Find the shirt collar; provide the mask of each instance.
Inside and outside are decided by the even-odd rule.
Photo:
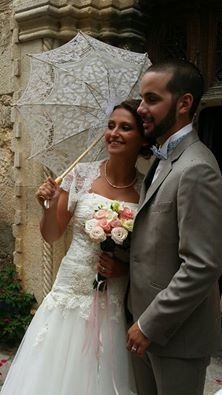
[[[180,139],[186,135],[191,132],[192,128],[192,123],[190,123],[185,126],[172,135],[165,141],[163,145],[159,147],[159,151],[164,158],[167,159],[168,148],[168,144],[173,141],[179,140]]]

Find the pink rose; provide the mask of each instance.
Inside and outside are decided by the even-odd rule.
[[[102,229],[107,233],[109,233],[111,230],[111,226],[110,222],[107,222],[109,221],[105,219],[101,219],[100,221],[99,219],[99,227],[100,225]]]
[[[134,217],[134,212],[130,209],[126,207],[125,206],[123,210],[121,210],[120,214],[120,218],[125,219],[133,219]]]
[[[110,226],[113,228],[122,226],[121,225],[121,221],[119,219],[115,219],[111,221],[110,224]]]
[[[98,220],[100,219],[107,218],[108,214],[108,211],[104,209],[101,209],[97,211],[94,213],[94,218],[98,219]]]

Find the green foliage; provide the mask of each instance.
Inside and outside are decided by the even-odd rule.
[[[35,302],[34,296],[23,291],[20,281],[18,278],[15,267],[10,256],[0,258],[0,343],[9,346],[16,346],[21,340],[29,323],[32,318],[31,309]]]

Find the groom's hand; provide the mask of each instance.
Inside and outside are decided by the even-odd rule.
[[[145,352],[149,346],[151,342],[150,341],[141,331],[137,323],[134,323],[130,328],[128,331],[127,344],[127,349],[130,351],[135,353],[140,356],[143,356]]]

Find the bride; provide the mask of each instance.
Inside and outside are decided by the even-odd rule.
[[[142,177],[135,167],[136,160],[145,145],[142,122],[136,110],[139,104],[137,100],[130,100],[115,107],[110,117],[105,133],[105,141],[108,153],[108,159],[104,161],[78,164],[65,178],[60,187],[49,177],[39,188],[36,194],[37,199],[43,208],[43,214],[40,225],[42,237],[51,244],[63,234],[73,215],[73,238],[69,249],[62,261],[54,284],[51,291],[43,301],[36,313],[25,335],[10,369],[0,395],[127,395],[136,393],[131,365],[130,356],[126,349],[126,332],[124,314],[124,295],[126,291],[128,268],[126,263],[100,250],[100,244],[92,241],[84,229],[85,223],[92,215],[99,205],[106,205],[118,200],[131,210],[136,210]],[[107,279],[107,291],[101,292],[93,288],[93,282],[97,271]],[[44,200],[50,200],[50,209],[44,209]]]

